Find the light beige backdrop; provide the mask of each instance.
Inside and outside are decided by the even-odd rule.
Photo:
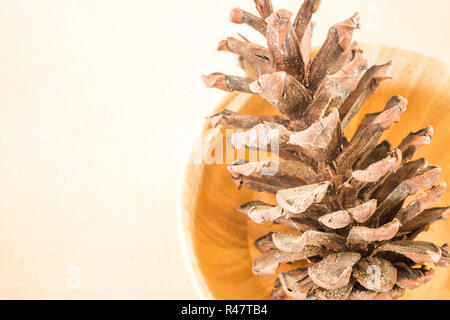
[[[257,42],[262,40],[246,28],[228,23],[229,10],[237,6],[253,11],[251,0],[148,1],[144,0],[0,0],[0,298],[24,299],[37,298],[94,298],[185,299],[196,298],[184,267],[178,238],[177,193],[186,153],[203,119],[225,94],[203,88],[200,74],[215,71],[239,73],[232,55],[215,52],[217,41],[241,31]],[[363,29],[355,34],[360,41],[384,43],[417,51],[449,62],[450,23],[448,17],[450,2],[446,0],[325,0],[317,16],[316,45],[325,39],[327,27],[359,10],[362,15]],[[301,0],[273,0],[276,7],[297,10]]]

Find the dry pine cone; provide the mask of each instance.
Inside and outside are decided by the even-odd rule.
[[[215,73],[202,77],[206,85],[227,91],[238,91],[258,94],[278,109],[280,115],[272,116],[244,115],[225,110],[209,118],[211,124],[246,130],[232,134],[233,147],[255,149],[277,144],[281,159],[258,162],[240,161],[228,167],[236,186],[276,194],[278,206],[255,201],[243,205],[237,209],[258,224],[269,222],[292,227],[293,233],[271,233],[255,241],[255,245],[262,254],[253,263],[253,273],[257,276],[274,276],[280,264],[308,259],[311,266],[279,274],[272,292],[272,299],[392,299],[402,296],[406,289],[413,289],[430,280],[434,276],[433,266],[447,267],[450,261],[447,245],[439,246],[429,242],[412,241],[433,222],[448,216],[449,208],[425,209],[429,203],[441,197],[447,188],[445,183],[438,184],[441,168],[427,163],[424,159],[411,160],[418,148],[431,142],[433,131],[431,126],[410,134],[394,149],[387,141],[379,142],[382,133],[399,121],[407,106],[407,100],[400,96],[394,96],[379,113],[366,115],[352,138],[347,141],[343,133],[349,123],[384,80],[391,78],[392,63],[369,66],[368,60],[356,43],[352,43],[352,33],[360,26],[358,13],[330,28],[325,42],[313,59],[311,41],[314,24],[310,18],[319,8],[321,0],[305,0],[292,24],[292,13],[283,9],[274,13],[271,0],[254,0],[261,18],[238,8],[232,10],[230,20],[238,24],[248,24],[267,38],[267,48],[254,44],[245,39],[228,38],[219,44],[219,50],[231,52],[239,56],[239,64],[248,76],[241,77]]]

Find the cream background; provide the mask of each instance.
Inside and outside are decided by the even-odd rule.
[[[0,0],[0,7],[0,206],[0,299],[59,298],[65,299],[94,298],[183,299],[196,298],[185,268],[178,239],[177,194],[185,155],[204,117],[225,96],[222,92],[204,89],[200,75],[214,71],[239,72],[231,55],[215,52],[216,42],[239,31],[258,42],[260,37],[243,26],[235,26],[227,22],[230,9],[237,6],[253,11],[251,0],[152,1],[76,0]],[[358,11],[362,14],[363,29],[356,34],[356,39],[368,42],[380,42],[414,50],[449,62],[450,23],[448,17],[450,2],[446,0],[325,0],[317,16],[316,45],[323,40],[330,25]],[[297,10],[301,0],[274,0],[276,7]]]

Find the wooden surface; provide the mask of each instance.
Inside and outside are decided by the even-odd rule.
[[[229,299],[268,299],[275,278],[256,278],[251,271],[252,261],[259,254],[253,247],[253,241],[274,228],[270,224],[262,226],[257,225],[235,211],[236,207],[251,200],[260,200],[273,203],[274,197],[268,194],[255,192],[245,189],[239,190],[231,183],[230,176],[225,165],[209,165],[189,164],[185,172],[182,204],[183,240],[191,273],[196,287],[202,298]],[[385,138],[395,145],[411,131],[416,131],[428,125],[434,125],[434,135],[432,144],[421,149],[416,157],[426,157],[429,162],[442,167],[442,180],[450,183],[450,153],[448,149],[450,134],[450,73],[448,67],[438,61],[410,52],[392,48],[367,45],[364,52],[374,61],[378,63],[394,60],[394,79],[383,84],[378,92],[366,105],[358,117],[349,127],[347,134],[351,135],[364,113],[381,110],[392,95],[400,94],[409,100],[408,108],[401,121],[385,134]],[[435,278],[427,284],[415,290],[409,290],[403,299],[450,299],[450,269],[438,269]],[[256,95],[230,94],[216,110],[224,108],[245,113],[262,114],[275,113],[274,108]],[[450,221],[440,221],[433,224],[430,230],[420,236],[418,240],[429,240],[441,245],[450,242]],[[448,192],[436,205],[450,204],[450,193]],[[224,130],[210,128],[205,124],[203,132],[214,136],[214,130]],[[200,141],[197,141],[192,155],[200,153]]]

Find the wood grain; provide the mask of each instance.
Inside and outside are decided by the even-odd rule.
[[[199,138],[192,152],[191,163],[187,165],[183,182],[181,207],[183,232],[182,240],[194,284],[199,289],[201,298],[225,299],[268,299],[275,278],[256,278],[251,271],[252,261],[259,254],[253,247],[253,241],[269,231],[279,228],[271,225],[256,225],[234,209],[239,205],[252,200],[259,200],[274,204],[274,197],[268,194],[236,189],[224,164],[203,165],[195,164],[193,159],[202,151],[201,144],[202,138]],[[450,136],[450,72],[446,65],[436,60],[408,51],[378,45],[364,45],[364,50],[373,63],[383,63],[389,60],[394,60],[394,79],[384,83],[375,96],[371,98],[347,129],[346,134],[352,135],[365,113],[381,110],[391,96],[400,94],[409,100],[408,109],[402,118],[401,123],[397,124],[382,137],[397,145],[410,131],[416,131],[431,124],[435,129],[432,144],[421,149],[416,157],[426,157],[429,162],[442,167],[442,181],[450,182],[450,155],[447,144]],[[223,102],[214,112],[224,108],[250,114],[276,114],[276,110],[257,95],[239,94],[234,93],[227,96]],[[450,269],[438,269],[435,277],[432,281],[417,289],[408,291],[402,299],[450,299]],[[441,245],[450,241],[450,221],[442,221],[434,223],[431,228],[420,236],[418,240],[429,240]],[[450,204],[450,194],[448,192],[436,205]],[[211,127],[204,125],[203,133],[211,134]]]

